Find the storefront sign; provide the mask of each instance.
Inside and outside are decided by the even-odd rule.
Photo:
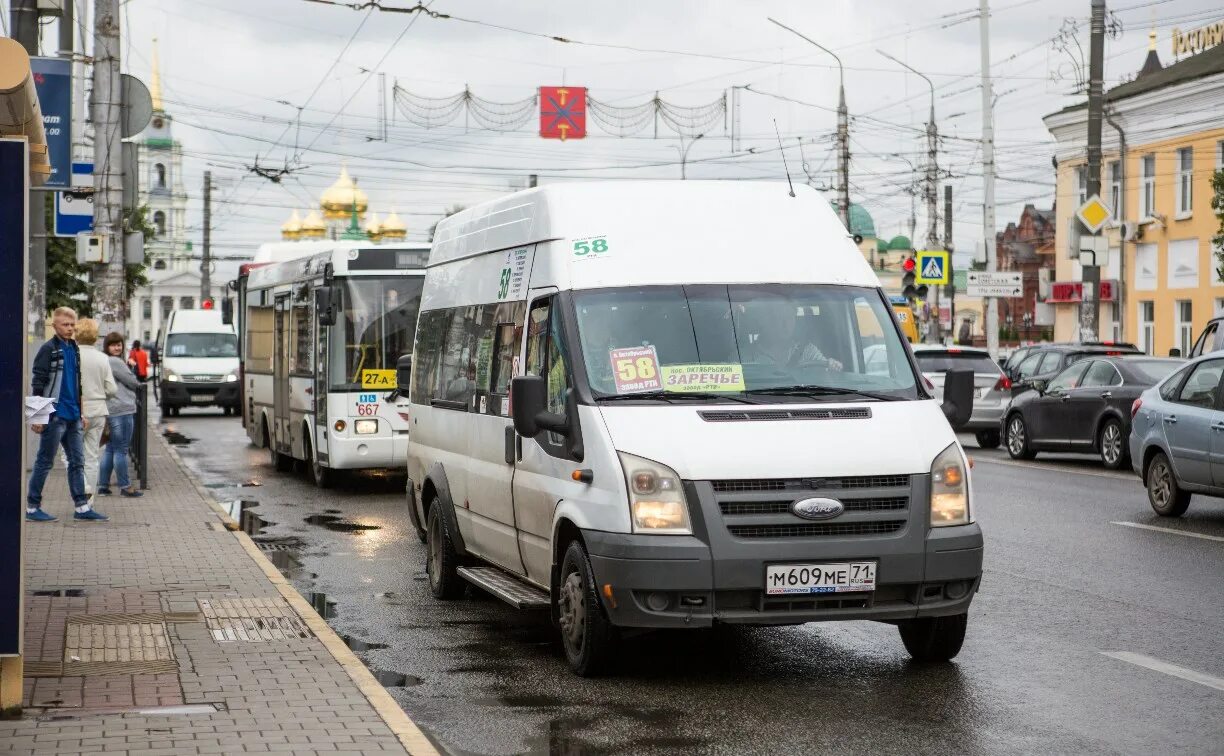
[[[1195,54],[1220,44],[1224,42],[1224,20],[1183,33],[1179,28],[1172,29],[1172,45],[1173,55],[1175,59],[1184,54]]]
[[[1083,283],[1078,281],[1053,282],[1050,287],[1050,295],[1045,299],[1046,303],[1077,303],[1083,301]],[[1117,301],[1117,280],[1100,280],[1098,301]]]

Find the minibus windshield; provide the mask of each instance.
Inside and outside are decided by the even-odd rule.
[[[734,285],[650,286],[580,291],[574,297],[582,356],[591,390],[596,398],[663,392],[722,394],[727,397],[766,395],[779,401],[854,401],[864,398],[919,399],[916,378],[889,308],[874,288],[827,285],[797,284],[740,284]]]
[[[238,356],[237,347],[237,339],[234,334],[220,333],[174,333],[167,336],[166,345],[166,356],[172,357],[195,358],[232,358]]]
[[[336,323],[331,328],[329,357],[332,388],[336,390],[357,390],[361,388],[362,372],[368,370],[394,370],[399,356],[412,352],[423,278],[388,277],[354,277],[336,280],[340,294]]]

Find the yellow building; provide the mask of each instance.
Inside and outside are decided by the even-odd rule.
[[[1152,32],[1147,59],[1136,79],[1107,90],[1100,196],[1112,209],[1115,219],[1108,231],[1109,259],[1101,268],[1099,338],[1134,342],[1150,354],[1165,355],[1174,347],[1186,354],[1207,320],[1224,310],[1224,283],[1217,274],[1218,263],[1210,241],[1221,224],[1211,207],[1213,174],[1224,167],[1224,43],[1161,68]],[[1043,295],[1055,308],[1055,340],[1066,341],[1080,339],[1081,266],[1069,251],[1073,214],[1086,197],[1086,106],[1085,102],[1045,117],[1045,123],[1057,142],[1057,256],[1055,280]]]

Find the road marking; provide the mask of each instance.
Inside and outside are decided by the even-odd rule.
[[[1182,530],[1130,522],[1116,521],[1111,524],[1167,533],[1183,536],[1215,541],[1224,542],[1224,537],[1197,533]]]
[[[1224,692],[1224,679],[1219,678],[1166,662],[1152,657],[1130,652],[1101,652],[1103,655],[1155,671],[1209,687]]]
[[[1020,462],[978,455],[974,455],[972,447],[965,450],[967,456],[972,458],[975,464],[982,463],[1030,469],[1034,469],[1104,478],[1115,480],[1127,480],[1132,479],[1138,482],[1138,478],[1131,473],[1085,470],[1053,463]]]

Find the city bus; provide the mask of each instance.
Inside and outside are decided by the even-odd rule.
[[[317,244],[302,257],[244,265],[231,287],[237,293],[237,303],[224,302],[227,316],[237,321],[240,345],[240,378],[243,424],[253,444],[268,449],[273,466],[280,471],[306,467],[319,487],[331,485],[335,471],[403,467],[407,443],[407,398],[396,391],[396,363],[412,351],[428,246],[411,242],[380,245],[356,242],[335,242],[322,251]]]

